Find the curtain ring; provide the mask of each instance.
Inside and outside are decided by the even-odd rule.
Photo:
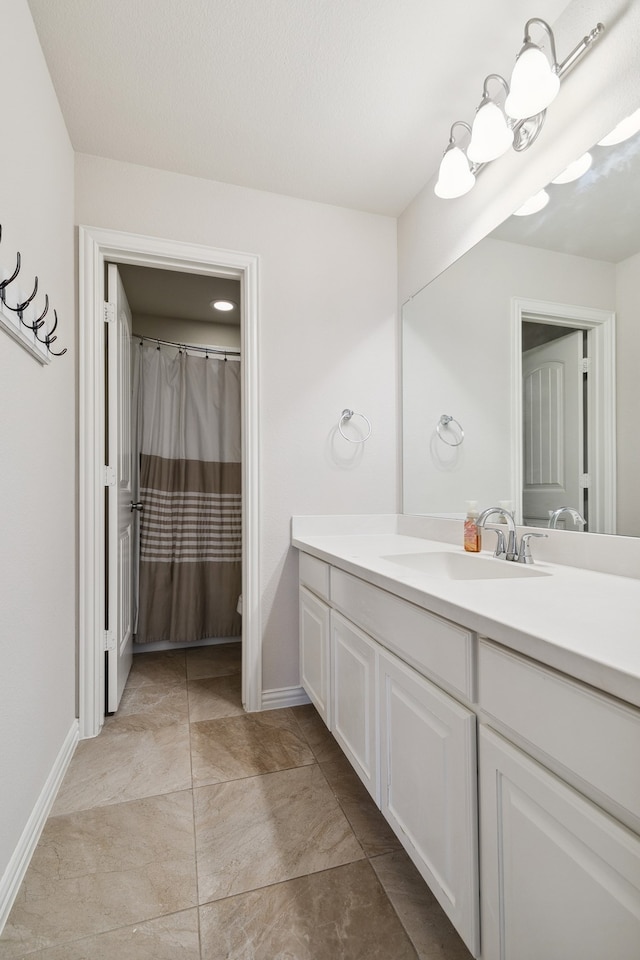
[[[363,443],[370,437],[372,430],[371,424],[368,418],[364,414],[356,413],[352,410],[348,409],[343,409],[338,425],[339,432],[346,441],[353,443]],[[368,426],[368,433],[362,439],[354,439],[346,436],[342,428],[343,422],[351,420],[353,416],[362,418]]]
[[[443,442],[450,446],[455,447],[461,445],[464,439],[464,431],[460,423],[454,418],[452,416],[443,414],[437,424],[436,429],[438,435]],[[441,431],[441,427],[446,427],[450,429],[450,425],[452,423],[456,425],[459,431],[460,437],[456,442],[452,442],[445,437]]]

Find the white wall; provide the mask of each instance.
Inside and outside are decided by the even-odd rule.
[[[297,557],[289,545],[292,514],[393,512],[396,508],[396,220],[80,154],[76,157],[76,218],[78,223],[235,250],[260,255],[259,299],[262,537],[260,565],[263,596],[263,685],[266,690],[298,685]],[[368,415],[374,432],[362,450],[334,436],[340,413],[346,406]]]
[[[616,271],[617,309],[617,340],[618,348],[616,357],[617,409],[617,467],[618,471],[617,500],[617,514],[618,528],[624,530],[626,534],[640,537],[640,446],[638,426],[640,411],[640,383],[638,375],[638,366],[640,359],[640,253],[617,265]]]
[[[6,868],[75,717],[76,480],[75,463],[75,326],[73,287],[73,154],[25,0],[5,0],[2,5],[3,52],[0,61],[4,137],[0,158],[2,192],[0,266],[4,278],[13,267],[17,249],[22,253],[23,275],[31,280],[38,274],[41,293],[36,300],[42,310],[45,291],[59,315],[59,346],[67,346],[68,353],[44,368],[0,329],[0,501],[2,505],[0,529],[0,798],[0,878],[7,877]]]
[[[481,508],[500,500],[517,499],[510,480],[512,435],[512,297],[615,310],[615,265],[488,238],[481,242],[404,306],[404,386],[403,407],[404,443],[404,510],[409,513],[461,513],[468,499],[478,499]],[[453,416],[461,422],[465,431],[464,443],[453,451],[432,437],[436,422],[442,412]]]

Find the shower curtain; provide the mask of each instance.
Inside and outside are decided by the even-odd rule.
[[[134,371],[134,424],[137,437],[138,499],[142,504],[140,520],[136,641],[142,643],[157,641],[192,642],[211,637],[240,636],[241,620],[237,608],[241,587],[242,536],[241,525],[240,362],[189,355],[185,349],[166,348],[141,342]]]

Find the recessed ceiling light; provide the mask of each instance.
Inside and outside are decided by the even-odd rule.
[[[210,301],[210,306],[214,309],[219,311],[226,312],[230,311],[235,309],[236,305],[233,301],[222,299]]]

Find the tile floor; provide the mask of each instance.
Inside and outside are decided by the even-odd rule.
[[[37,960],[253,960],[467,960],[471,958],[311,705],[248,715],[241,710],[239,643],[186,651],[137,655],[117,716],[108,718],[100,737],[79,744],[0,941],[0,960],[31,957]]]

